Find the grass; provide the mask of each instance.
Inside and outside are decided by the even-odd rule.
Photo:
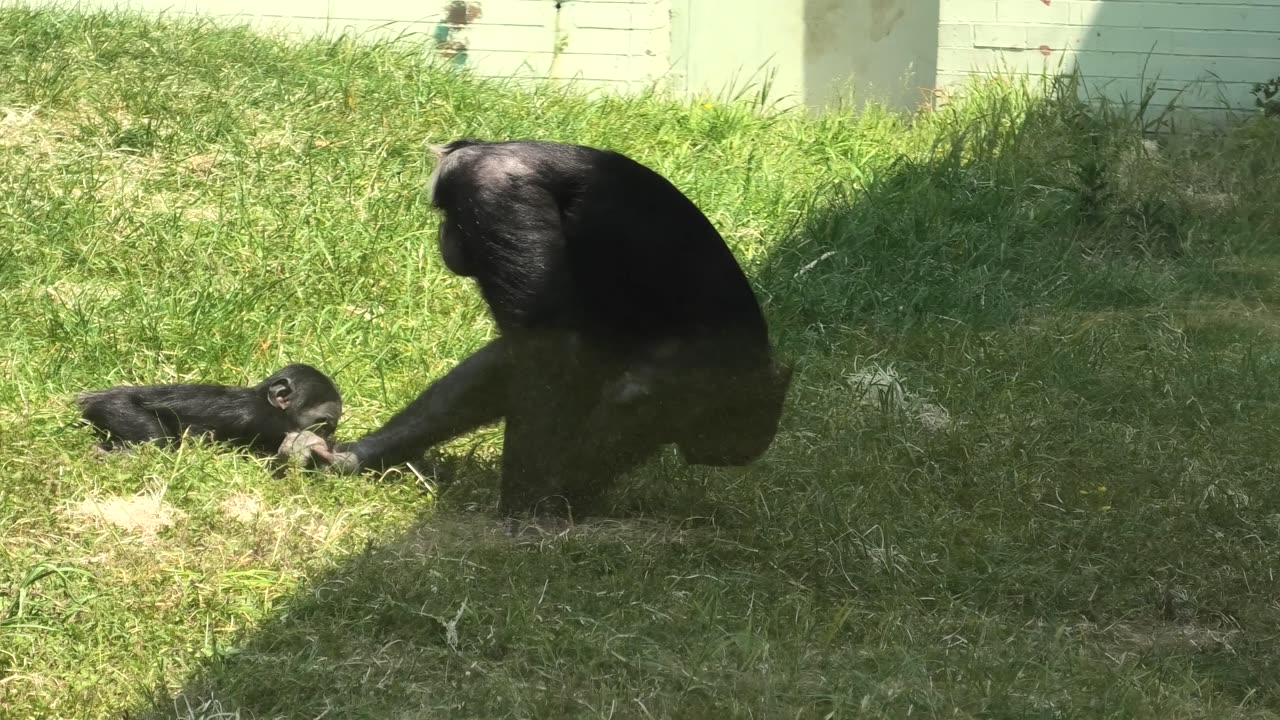
[[[1277,221],[1280,215],[1280,124],[1260,118],[1228,132],[1144,145],[1128,110],[1080,106],[1066,81],[1035,88],[994,78],[941,111],[908,117],[873,108],[809,117],[742,102],[677,102],[657,94],[589,99],[572,87],[506,87],[426,64],[418,47],[337,39],[292,45],[201,21],[166,23],[113,13],[42,11],[0,9],[0,605],[0,718],[272,717],[1271,718],[1279,716],[1280,441]],[[618,148],[661,170],[707,210],[755,281],[781,348],[799,371],[782,432],[769,456],[747,470],[694,469],[666,456],[619,487],[612,516],[556,537],[503,538],[493,515],[497,433],[484,432],[447,448],[461,462],[447,487],[398,472],[384,477],[273,476],[260,462],[208,446],[95,460],[69,401],[76,391],[115,384],[191,380],[249,382],[294,359],[332,371],[347,396],[346,437],[371,429],[493,332],[475,291],[442,268],[421,189],[430,169],[422,143],[467,135],[556,139]]]

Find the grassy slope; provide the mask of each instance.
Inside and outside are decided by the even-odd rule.
[[[245,717],[1152,717],[1273,717],[1280,713],[1277,582],[1280,339],[1274,318],[1280,126],[1270,122],[1146,155],[1124,123],[993,82],[955,109],[911,121],[890,115],[761,115],[745,105],[685,105],[654,98],[588,100],[564,90],[515,91],[426,68],[411,47],[359,48],[344,42],[288,47],[239,30],[9,9],[0,15],[0,283],[0,717],[119,717],[120,711],[201,716],[240,709]],[[438,502],[417,490],[411,478],[273,477],[256,462],[205,447],[94,461],[67,400],[77,390],[114,383],[196,379],[245,383],[292,359],[334,370],[348,398],[345,435],[371,428],[492,332],[473,288],[443,271],[420,192],[428,169],[421,142],[463,136],[550,138],[616,147],[662,170],[704,207],[757,281],[781,345],[800,369],[784,431],[768,458],[746,471],[694,470],[665,457],[616,492],[617,517],[556,538],[504,541],[492,519],[494,432],[458,443],[478,453]],[[858,374],[891,365],[908,391],[950,412],[949,425],[860,400]],[[112,526],[85,501],[138,495],[152,511]]]

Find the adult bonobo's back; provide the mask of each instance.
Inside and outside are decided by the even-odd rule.
[[[756,356],[724,359],[754,362],[769,351],[767,327],[751,287],[724,240],[701,211],[663,176],[620,153],[583,146],[531,141],[485,142],[462,139],[437,150],[442,153],[432,180],[432,203],[446,214],[441,225],[442,252],[452,271],[477,278],[500,326],[520,318],[524,325],[568,324],[593,341],[615,343],[625,352],[675,338],[702,339],[711,334],[739,343],[741,352]],[[572,280],[559,288],[547,282],[519,294],[511,292],[522,284],[516,278],[527,273],[530,256],[536,257],[549,277]],[[524,305],[530,292],[548,291],[534,314]],[[491,210],[501,210],[494,218],[480,215]]]

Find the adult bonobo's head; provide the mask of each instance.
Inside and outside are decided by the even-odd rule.
[[[789,366],[771,362],[745,373],[730,373],[705,379],[708,392],[700,393],[702,399],[695,398],[677,444],[682,458],[689,464],[716,466],[742,466],[752,463],[765,453],[776,435],[794,370]]]
[[[326,438],[331,437],[336,431],[342,412],[342,400],[338,388],[328,376],[313,367],[303,364],[291,364],[281,369],[260,383],[257,389],[264,394],[267,401],[285,415],[289,430],[309,430]]]
[[[474,199],[469,192],[464,192],[465,197],[457,197],[457,189],[469,190],[467,181],[489,182],[493,178],[479,177],[468,177],[463,179],[463,188],[458,188],[456,182],[442,184],[442,180],[450,173],[451,165],[456,165],[458,157],[452,154],[465,148],[480,145],[479,140],[459,139],[444,145],[429,145],[435,159],[435,166],[427,184],[427,192],[432,206],[441,213],[438,242],[443,262],[450,271],[460,276],[467,277],[476,275],[475,264],[469,256],[465,234],[459,224],[460,218],[451,216],[450,212],[464,205],[470,206]]]

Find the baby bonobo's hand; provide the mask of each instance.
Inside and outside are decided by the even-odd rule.
[[[322,437],[310,431],[303,430],[286,434],[278,451],[279,455],[289,460],[297,462],[300,467],[307,468],[322,464],[332,471],[342,474],[356,474],[359,470],[359,461],[354,453],[337,451],[329,448],[328,442]]]
[[[279,455],[305,468],[314,466],[319,461],[329,464],[333,457],[326,440],[317,434],[306,430],[287,433],[278,451]]]

